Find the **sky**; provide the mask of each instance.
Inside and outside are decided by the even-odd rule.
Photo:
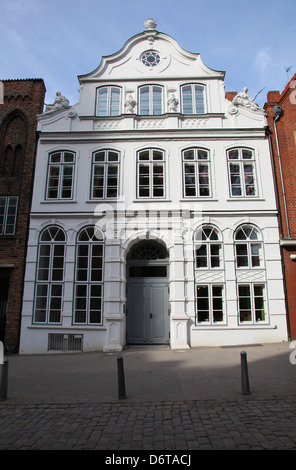
[[[200,54],[203,61],[210,68],[226,72],[224,90],[240,92],[247,85],[251,98],[264,87],[255,101],[262,107],[270,90],[283,90],[296,71],[295,49],[296,41],[296,0],[90,0],[0,0],[0,80],[9,79],[43,78],[46,88],[46,103],[53,103],[57,90],[69,99],[71,105],[77,104],[79,83],[77,76],[92,72],[100,63],[102,57],[119,51],[128,39],[145,30],[144,23],[151,16],[157,23],[157,30],[173,37],[184,50]]]

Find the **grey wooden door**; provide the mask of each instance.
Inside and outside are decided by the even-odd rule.
[[[158,279],[141,278],[137,280],[130,280],[128,284],[127,301],[127,342],[131,344],[161,344],[169,342],[169,301],[168,282],[162,278]]]

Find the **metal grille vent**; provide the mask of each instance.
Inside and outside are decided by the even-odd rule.
[[[71,334],[48,334],[48,351],[82,351],[83,343],[83,335]]]

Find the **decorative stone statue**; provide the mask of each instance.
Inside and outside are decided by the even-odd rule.
[[[129,113],[134,113],[134,109],[136,105],[136,102],[130,94],[125,103],[126,112],[127,111]]]
[[[242,92],[238,93],[234,98],[231,103],[236,106],[242,106],[251,109],[255,111],[259,111],[264,112],[264,110],[257,105],[254,101],[258,95],[262,90],[261,90],[255,95],[253,99],[251,99],[247,92],[248,92],[248,88],[244,87]]]
[[[177,112],[177,109],[179,102],[177,99],[174,94],[172,94],[168,101],[168,107],[170,112]]]
[[[56,91],[56,98],[53,104],[50,104],[46,105],[46,108],[43,114],[47,114],[59,111],[64,108],[65,109],[69,108],[69,100],[67,99],[58,91],[57,93]]]

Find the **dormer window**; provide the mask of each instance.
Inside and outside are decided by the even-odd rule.
[[[206,112],[205,101],[205,90],[204,86],[195,84],[188,84],[190,85],[185,85],[181,87],[181,91],[182,111],[183,114],[203,114]]]
[[[106,87],[101,87],[97,89],[96,112],[96,116],[117,116],[121,114],[120,110],[121,96],[121,88],[114,86],[104,86]]]

